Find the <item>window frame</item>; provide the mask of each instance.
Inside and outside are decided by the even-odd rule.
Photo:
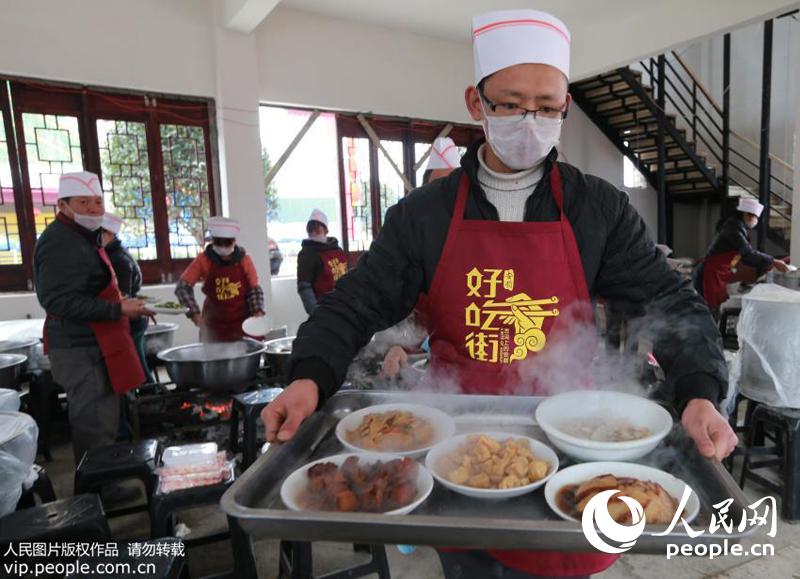
[[[167,123],[202,128],[208,188],[207,197],[209,216],[216,215],[220,197],[218,153],[216,139],[214,99],[160,94],[27,79],[0,75],[0,109],[5,125],[23,264],[0,265],[0,292],[33,290],[33,253],[36,240],[36,230],[22,114],[26,113],[66,115],[77,117],[83,168],[102,176],[97,127],[97,120],[140,122],[145,123],[157,259],[139,261],[145,284],[172,283],[191,262],[191,258],[171,258],[170,239],[161,136],[161,126]]]

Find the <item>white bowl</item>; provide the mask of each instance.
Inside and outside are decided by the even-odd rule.
[[[547,482],[544,491],[546,501],[552,510],[563,519],[571,521],[579,520],[560,510],[556,501],[557,494],[565,485],[581,484],[597,476],[608,474],[620,477],[631,477],[660,484],[676,501],[680,501],[686,486],[685,482],[666,472],[652,467],[626,462],[592,462],[574,465],[561,470]],[[693,490],[685,508],[686,514],[684,518],[690,523],[698,514],[700,507],[700,502],[697,495]]]
[[[357,456],[360,463],[371,464],[379,461],[386,462],[397,459],[404,458],[394,454],[374,453],[346,453],[322,458],[306,465],[294,471],[282,484],[280,492],[281,499],[288,508],[295,511],[305,511],[297,504],[296,499],[300,492],[305,489],[308,483],[307,471],[316,464],[329,462],[341,466],[350,456]],[[417,490],[417,495],[414,501],[402,508],[381,514],[394,515],[402,515],[410,513],[427,499],[433,488],[433,479],[430,473],[424,466],[418,465],[416,486]]]
[[[269,322],[266,316],[250,316],[242,322],[242,329],[245,334],[257,338],[266,336],[270,329]]]
[[[395,455],[418,458],[424,456],[429,449],[440,442],[452,437],[455,433],[456,428],[453,418],[436,408],[413,404],[395,403],[370,406],[349,414],[340,420],[335,431],[337,438],[347,450],[354,452],[383,452],[379,450],[366,449],[349,442],[346,438],[347,432],[357,429],[364,417],[370,414],[384,413],[394,411],[404,411],[412,413],[418,417],[429,421],[434,429],[434,436],[431,443],[421,448],[409,451],[385,451]]]
[[[614,461],[635,460],[651,452],[670,431],[674,421],[668,411],[656,403],[643,397],[626,393],[607,391],[575,391],[552,396],[542,401],[537,407],[535,414],[536,421],[555,447],[576,459],[586,461]],[[561,430],[565,424],[594,421],[600,418],[626,421],[637,427],[646,427],[651,431],[650,435],[639,439],[619,442],[593,441],[569,434]]]
[[[531,492],[545,484],[555,473],[558,469],[559,465],[558,457],[554,451],[546,445],[530,437],[511,433],[499,432],[475,432],[456,436],[438,444],[429,451],[425,463],[428,469],[436,480],[450,490],[469,497],[485,499],[505,499],[520,496]],[[540,480],[530,484],[518,487],[506,489],[481,489],[453,483],[446,478],[439,470],[441,461],[445,455],[455,452],[466,442],[469,436],[484,435],[501,442],[510,438],[515,440],[524,439],[529,442],[531,450],[535,457],[547,461],[550,465],[547,476]]]

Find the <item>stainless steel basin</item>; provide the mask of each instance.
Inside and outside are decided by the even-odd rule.
[[[37,338],[28,338],[26,339],[13,339],[0,341],[0,354],[18,354],[26,356],[26,362],[22,370],[23,372],[27,367],[27,361],[34,362],[41,356],[36,353],[36,348],[41,341]]]
[[[244,339],[235,342],[223,343],[196,343],[172,348],[159,352],[157,356],[164,364],[171,380],[181,388],[195,388],[217,392],[240,392],[253,382],[259,368],[262,354],[267,349],[264,344],[256,340]]]
[[[25,354],[4,353],[0,353],[0,388],[14,389],[18,386],[20,378],[24,370],[28,358]]]

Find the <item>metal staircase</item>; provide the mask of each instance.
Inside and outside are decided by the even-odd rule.
[[[720,202],[727,205],[742,195],[759,198],[761,178],[769,181],[768,200],[767,239],[779,249],[788,253],[791,222],[791,178],[785,178],[791,166],[774,157],[766,159],[767,177],[761,175],[758,145],[730,130],[728,98],[721,107],[675,50],[666,54],[574,83],[569,87],[574,101],[621,152],[630,159],[659,194],[659,241],[672,244],[672,208],[674,203]],[[778,171],[772,172],[770,160],[779,162]]]

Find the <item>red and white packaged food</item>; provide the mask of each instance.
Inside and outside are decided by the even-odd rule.
[[[223,450],[216,454],[214,462],[210,464],[201,464],[182,466],[164,466],[159,469],[159,485],[158,492],[166,493],[189,488],[218,484],[230,480],[234,475],[235,460],[226,460],[226,454]]]

